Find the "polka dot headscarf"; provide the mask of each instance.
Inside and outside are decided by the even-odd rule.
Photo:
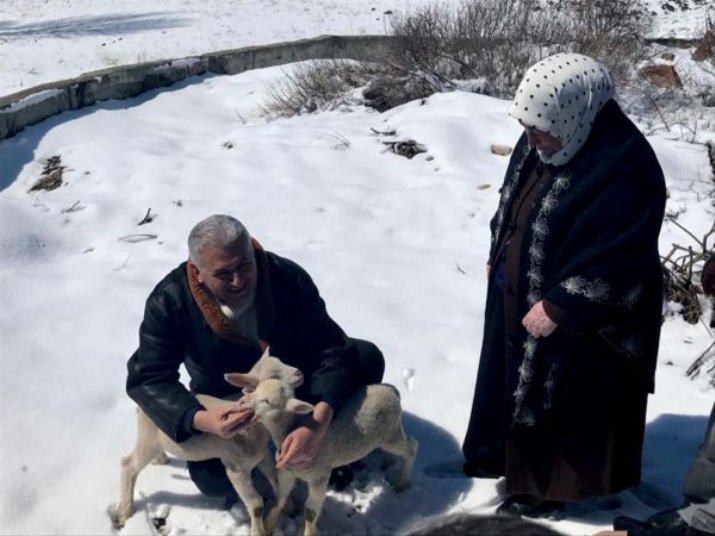
[[[612,78],[607,69],[588,56],[570,53],[561,53],[549,57],[529,68],[518,88],[514,100],[507,113],[526,127],[531,127],[550,134],[561,141],[563,147],[551,156],[539,152],[539,157],[543,162],[557,166],[565,164],[574,156],[587,140],[596,115],[607,101],[614,97],[615,90]]]

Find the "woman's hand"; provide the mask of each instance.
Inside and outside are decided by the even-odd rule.
[[[553,333],[556,328],[558,327],[556,323],[549,318],[545,311],[543,304],[543,299],[534,305],[525,316],[522,321],[522,325],[525,327],[529,334],[535,338],[546,337]]]

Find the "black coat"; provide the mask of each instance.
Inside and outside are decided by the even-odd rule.
[[[529,213],[516,244],[520,244],[518,269],[508,275],[504,292],[490,279],[485,316],[484,334],[472,412],[463,450],[468,463],[507,476],[507,493],[532,493],[560,501],[612,493],[638,482],[647,393],[652,392],[662,313],[662,275],[657,240],[665,208],[665,182],[659,163],[649,143],[612,100],[598,113],[586,144],[565,166],[547,168],[551,179],[528,206]],[[497,265],[496,252],[503,251],[512,203],[539,160],[535,152],[529,150],[525,134],[518,141],[505,177],[499,208],[492,222],[491,267]],[[533,339],[520,323],[532,306],[540,300],[550,303],[558,328],[548,337]]]
[[[666,194],[663,174],[652,147],[613,100],[598,113],[587,143],[565,166],[549,168],[553,179],[540,195],[527,223],[527,233],[522,242],[521,263],[518,274],[515,317],[505,321],[519,324],[534,303],[545,300],[556,306],[561,314],[556,320],[559,326],[555,336],[537,340],[529,337],[525,329],[509,330],[519,333],[509,345],[517,348],[528,371],[520,373],[520,390],[516,397],[516,419],[526,422],[550,394],[545,392],[543,384],[558,381],[560,361],[576,355],[590,354],[597,360],[609,356],[627,363],[652,392],[661,323],[663,283],[658,246],[658,238],[664,214]],[[492,256],[499,247],[511,201],[537,161],[535,151],[528,151],[526,136],[522,136],[517,145],[506,176],[500,208],[492,221],[493,240]]]
[[[224,397],[237,393],[238,389],[224,381],[223,374],[230,372],[247,372],[262,354],[261,349],[247,342],[243,343],[229,340],[213,332],[192,295],[187,276],[187,263],[184,262],[166,276],[155,288],[147,299],[144,318],[139,331],[139,347],[128,361],[127,393],[165,433],[176,441],[183,441],[190,436],[183,425],[184,415],[200,406],[192,392]],[[272,253],[260,250],[257,293],[258,324],[259,338],[270,345],[271,354],[300,369],[307,379],[299,394],[313,402],[325,401],[337,410],[348,394],[350,379],[358,365],[354,344],[330,317],[314,283],[306,272],[294,262]],[[179,380],[179,367],[183,362],[190,377],[190,393]]]

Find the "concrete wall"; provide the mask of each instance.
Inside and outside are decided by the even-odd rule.
[[[132,98],[148,90],[165,87],[190,77],[207,73],[224,74],[236,74],[251,69],[262,68],[313,59],[328,59],[333,58],[367,60],[374,58],[380,48],[385,46],[390,37],[381,36],[323,36],[317,38],[216,52],[195,57],[122,66],[90,72],[75,78],[41,85],[0,98],[0,140],[10,137],[31,125],[65,111],[78,109],[104,100]]]
[[[387,36],[322,36],[317,38],[216,52],[194,57],[122,66],[87,73],[75,78],[41,85],[0,98],[0,140],[10,137],[29,126],[62,112],[82,108],[103,100],[132,98],[148,90],[165,87],[190,77],[207,73],[224,74],[236,74],[251,69],[262,68],[313,59],[325,59],[336,58],[362,60],[373,59],[381,48],[385,47],[391,38]],[[650,41],[673,46],[691,46],[696,40],[667,40],[651,39]]]

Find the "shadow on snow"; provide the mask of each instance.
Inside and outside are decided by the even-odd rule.
[[[438,514],[449,510],[472,485],[472,480],[465,477],[431,478],[423,473],[425,466],[451,459],[461,458],[460,446],[453,436],[435,424],[410,413],[402,413],[406,433],[419,441],[418,455],[413,468],[410,487],[400,493],[395,493],[384,477],[395,473],[398,467],[390,467],[384,473],[380,467],[384,457],[377,451],[366,457],[361,469],[356,470],[355,481],[342,491],[328,491],[318,527],[326,534],[391,534],[423,517]],[[140,476],[137,490],[140,497],[135,503],[137,516],[150,505],[164,504],[206,510],[221,510],[222,500],[200,496],[198,490],[193,494],[172,492],[167,489],[141,492],[142,484]],[[285,511],[281,526],[290,532],[295,523],[302,524],[303,506],[307,493],[306,486],[298,481]],[[189,479],[183,461],[172,459],[168,466],[173,472],[172,478]],[[255,484],[265,498],[272,496],[270,489],[262,476],[254,475]],[[273,503],[270,497],[267,501],[269,507]],[[167,521],[171,526],[171,515]]]

